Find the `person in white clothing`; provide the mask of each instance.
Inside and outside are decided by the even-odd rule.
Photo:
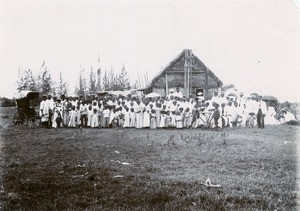
[[[95,106],[95,108],[93,108],[93,113],[91,117],[91,128],[94,128],[99,127],[98,111],[98,110]]]
[[[40,104],[40,114],[42,125],[43,127],[47,127],[48,126],[49,118],[49,105],[46,100],[47,100],[47,96],[45,95],[43,95],[42,98],[43,99]]]
[[[284,123],[287,122],[294,120],[296,120],[295,116],[291,112],[286,109],[282,109],[283,115],[283,121]]]
[[[61,103],[61,99],[59,98],[58,98],[55,103],[55,106],[53,108],[53,113],[52,124],[52,128],[56,128],[59,127],[59,129],[62,122],[62,115],[63,107]]]
[[[143,127],[145,128],[149,128],[150,126],[150,109],[148,105],[148,103],[146,103],[144,107],[143,114]]]
[[[53,110],[54,106],[54,100],[52,98],[51,94],[48,94],[48,99],[46,101],[47,105],[48,103],[49,113],[49,125],[48,125],[51,129],[52,123]]]
[[[265,125],[275,125],[279,124],[279,121],[275,118],[276,112],[274,108],[275,107],[270,106],[269,108],[268,106],[268,111],[266,112],[265,121]]]
[[[127,128],[130,127],[130,112],[128,107],[126,107],[123,112],[124,117],[124,121],[123,128]]]
[[[254,119],[256,118],[254,117],[253,119],[252,116],[257,114],[258,107],[257,106],[257,101],[255,100],[255,96],[253,96],[247,100],[246,105],[245,112],[246,117],[246,121],[247,123],[245,124],[249,126],[249,119],[251,116],[251,120]],[[253,121],[253,126],[254,128],[255,124]]]
[[[179,86],[178,88],[177,86],[176,91],[173,95],[175,96],[173,97],[178,97],[180,99],[184,98],[183,97],[182,93],[179,91]]]
[[[169,99],[170,101],[171,97],[172,96],[173,96],[172,100],[173,98],[174,100],[174,90],[172,89],[170,89],[168,96],[167,94],[167,99]]]
[[[77,114],[76,107],[74,106],[72,106],[71,110],[69,112],[69,118],[68,127],[71,128],[75,128],[76,126],[76,120]]]

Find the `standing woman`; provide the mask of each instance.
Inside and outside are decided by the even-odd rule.
[[[126,106],[123,112],[124,117],[124,121],[123,128],[127,128],[130,127],[130,112],[128,107]]]
[[[135,108],[136,118],[136,128],[140,129],[141,128],[143,127],[143,110],[144,108],[139,99],[137,99]]]
[[[69,118],[70,116],[68,126],[70,128],[75,128],[76,126],[76,115],[77,117],[76,107],[74,106],[73,105],[71,111],[69,111]]]
[[[64,127],[67,127],[69,122],[69,116],[70,104],[71,104],[68,97],[67,99],[66,97],[65,101],[62,102],[63,106],[63,112],[62,110],[63,116],[62,118],[63,120],[62,124],[63,122]]]
[[[161,104],[157,101],[155,105],[156,119],[156,125],[159,126],[160,125],[161,113],[162,107],[161,109]]]
[[[163,128],[166,127],[167,115],[166,105],[164,103],[162,108],[160,118],[161,116],[160,121],[160,122],[158,126],[159,128]]]
[[[147,102],[146,102],[143,112],[143,127],[145,128],[149,128],[150,126],[150,109]]]
[[[62,119],[62,111],[63,107],[62,109],[61,99],[58,98],[54,104],[55,104],[53,108],[53,115],[52,124],[52,128],[58,128],[56,127],[60,128],[60,126]]]
[[[136,119],[135,115],[134,108],[130,108],[129,119],[130,122],[129,127],[135,127],[135,119]]]

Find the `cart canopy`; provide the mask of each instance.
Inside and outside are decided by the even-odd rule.
[[[16,96],[16,99],[19,100],[25,98],[27,98],[29,100],[37,98],[39,98],[39,92],[35,91],[22,90],[24,91],[20,91]]]

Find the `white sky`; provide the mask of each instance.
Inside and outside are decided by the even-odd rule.
[[[72,91],[78,80],[80,68],[85,68],[89,72],[92,65],[95,71],[98,66],[97,61],[99,53],[101,60],[101,69],[109,71],[111,67],[119,71],[124,63],[132,81],[137,79],[137,70],[142,77],[147,70],[150,80],[155,75],[173,59],[185,48],[192,49],[194,54],[226,84],[234,83],[240,91],[255,92],[277,96],[279,100],[300,101],[300,67],[299,63],[300,57],[299,8],[294,0],[225,0],[167,0],[163,1],[155,0],[140,1],[136,0],[87,0],[0,0],[0,69],[1,73],[0,96],[12,97],[16,91],[15,84],[19,68],[30,68],[37,74],[44,59],[53,77],[57,79],[60,71],[69,83]]]

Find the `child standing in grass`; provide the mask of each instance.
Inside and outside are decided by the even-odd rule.
[[[165,121],[165,127],[167,128],[171,127],[171,120],[172,120],[170,115],[171,113],[171,112],[167,110],[166,112]]]
[[[98,104],[98,110],[97,108],[98,115],[97,113],[98,117],[98,120],[99,128],[102,127],[102,122],[103,110],[102,105],[99,101]]]
[[[87,117],[87,127],[91,127],[91,125],[92,119],[91,121],[93,114],[92,106],[90,105],[88,106]]]
[[[182,114],[180,109],[179,111],[177,111],[175,118],[176,124],[176,128],[180,129],[183,128],[182,119]]]
[[[81,117],[80,108],[80,104],[78,104],[77,107],[76,111],[75,109],[76,113],[76,125],[78,128],[81,124]]]
[[[111,110],[110,115],[109,126],[114,127],[114,128],[117,127],[118,121],[118,117],[117,110],[118,109],[114,108],[112,109]]]
[[[130,123],[129,127],[135,127],[135,115],[134,108],[131,108],[130,111],[129,115]]]
[[[217,103],[213,103],[214,109],[212,116],[214,123],[214,125],[216,129],[219,128],[219,123],[220,115],[219,104]]]
[[[130,127],[130,112],[128,107],[126,107],[124,113],[123,111],[124,118],[124,122],[123,127],[125,128]]]
[[[189,108],[186,108],[183,113],[182,117],[183,127],[185,128],[189,128],[188,124],[189,116]]]
[[[157,127],[156,112],[153,108],[151,111],[150,118],[150,129],[156,129]]]
[[[255,113],[251,112],[250,111],[248,121],[248,125],[251,129],[252,128],[254,127],[256,116],[255,118]]]
[[[170,114],[170,118],[171,122],[170,123],[170,127],[176,127],[176,115],[175,111],[171,111]]]
[[[108,108],[105,108],[103,111],[103,119],[104,117],[103,127],[107,128],[109,125],[110,111]]]
[[[119,107],[118,110],[118,118],[119,120],[118,125],[119,127],[123,127],[124,123],[124,120],[123,107]]]
[[[88,110],[88,106],[86,101],[82,102],[80,105],[81,119],[81,123],[83,127],[87,127],[88,117],[87,119],[88,114],[87,116],[88,111],[86,110]]]
[[[97,108],[94,108],[93,111],[93,113],[91,117],[91,127],[94,128],[99,126],[98,113],[98,112]]]
[[[159,127],[162,128],[166,127],[167,113],[166,109],[166,105],[163,105],[163,107],[161,111],[161,118],[160,122]]]

